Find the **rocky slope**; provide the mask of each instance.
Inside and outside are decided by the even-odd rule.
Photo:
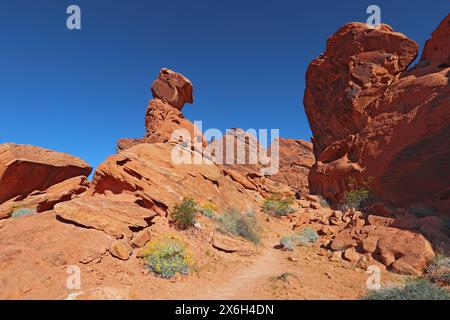
[[[399,207],[418,205],[436,210],[447,217],[450,212],[449,182],[450,178],[450,129],[449,42],[450,14],[442,22],[426,45],[420,63],[408,70],[418,53],[419,46],[413,41],[385,24],[374,30],[361,23],[348,23],[328,39],[326,51],[310,64],[306,77],[307,84],[304,100],[305,109],[313,132],[314,150],[317,161],[309,175],[310,188],[313,193],[320,194],[336,203],[340,202],[345,191],[349,191],[350,182],[362,185],[369,183],[372,195],[376,200]]]

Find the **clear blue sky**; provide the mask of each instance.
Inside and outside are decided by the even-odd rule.
[[[147,104],[151,97],[150,86],[161,67],[167,67],[187,75],[195,85],[195,105],[185,105],[184,113],[190,120],[202,120],[205,126],[224,130],[231,127],[252,128],[279,128],[281,137],[308,139],[311,134],[302,104],[305,72],[309,62],[323,51],[327,37],[348,21],[366,22],[366,7],[371,4],[378,4],[382,10],[382,21],[417,41],[421,46],[449,11],[449,0],[330,1],[236,0],[151,1],[50,0],[0,1],[0,101],[1,111],[0,141],[31,144],[74,154],[96,166],[109,155],[115,153],[116,139],[127,137],[142,137],[144,133],[144,117]],[[82,13],[82,31],[70,31],[66,29],[66,7],[71,4],[80,5]]]

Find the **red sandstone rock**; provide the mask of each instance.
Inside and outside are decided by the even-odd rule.
[[[313,166],[315,162],[312,145],[310,142],[299,140],[278,138],[279,146],[279,172],[276,174],[270,177],[272,180],[283,183],[290,186],[298,196],[309,194],[308,179],[309,170]],[[271,150],[269,147],[269,153]]]
[[[86,178],[89,174],[91,170],[90,166],[79,158],[63,153],[28,145],[21,145],[10,143],[0,144],[0,219],[7,217],[11,214],[14,209],[21,208],[32,208],[39,212],[51,209],[55,203],[69,200],[73,197],[83,192],[87,189],[87,182]]]
[[[352,23],[345,25],[328,40],[326,52],[310,64],[308,71],[304,105],[314,136],[314,150],[317,162],[310,172],[309,179],[311,192],[321,194],[336,203],[340,201],[344,192],[349,190],[350,178],[362,185],[373,178],[371,193],[382,202],[391,202],[398,206],[407,206],[417,201],[448,212],[450,199],[447,195],[450,178],[450,87],[448,81],[449,66],[444,63],[449,54],[448,43],[445,38],[448,33],[448,16],[427,44],[423,59],[439,62],[426,67],[422,64],[406,72],[407,67],[417,55],[418,47],[416,43],[385,25],[378,29],[369,29],[366,24]]]
[[[163,216],[185,197],[191,197],[200,202],[212,201],[221,208],[228,208],[232,207],[243,210],[257,209],[258,205],[254,197],[241,185],[228,176],[223,174],[221,169],[209,160],[202,157],[201,153],[170,144],[158,144],[140,144],[135,146],[109,158],[96,169],[92,184],[91,194],[109,195],[132,194],[138,197],[142,206],[159,212]],[[172,157],[174,154],[188,157],[192,164],[175,164]],[[198,157],[200,164],[194,164],[194,157]]]
[[[180,74],[164,68],[160,72],[158,78],[152,83],[152,92],[154,99],[151,100],[148,106],[145,119],[146,133],[145,138],[135,139],[118,139],[117,146],[118,151],[124,150],[141,143],[158,143],[175,142],[180,143],[183,141],[189,145],[196,144],[200,147],[208,145],[202,134],[201,129],[185,118],[181,111],[185,103],[193,103],[193,88],[192,84],[187,78]]]
[[[194,102],[193,97],[193,88],[192,84],[189,79],[182,75],[166,68],[162,68],[160,72],[158,77],[153,83],[151,88],[153,96],[167,103],[180,111],[186,102],[191,104]]]
[[[426,42],[421,59],[421,63],[425,65],[429,64],[434,67],[446,68],[450,66],[450,13],[441,23],[436,30],[432,33],[432,37]]]

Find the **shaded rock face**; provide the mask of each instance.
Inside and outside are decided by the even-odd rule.
[[[87,176],[91,173],[91,167],[86,163],[80,159],[70,155],[46,149],[28,145],[22,145],[7,143],[0,145],[0,219],[8,217],[16,208],[32,208],[39,212],[51,209],[55,203],[69,200],[73,197],[87,190],[88,186]]]
[[[371,29],[364,23],[349,23],[328,39],[326,52],[310,64],[306,77],[307,83],[304,100],[305,110],[313,132],[314,151],[317,161],[309,175],[311,193],[320,194],[336,202],[340,201],[343,193],[349,189],[349,181],[352,180],[362,184],[372,179],[371,193],[376,199],[402,206],[407,206],[413,203],[422,203],[448,213],[450,194],[449,184],[450,176],[450,95],[448,57],[448,36],[449,15],[427,43],[422,60],[415,68],[407,70],[408,65],[417,57],[418,44],[384,24],[378,29]]]
[[[151,89],[154,99],[151,100],[147,109],[145,120],[146,134],[144,138],[136,139],[119,139],[117,147],[119,151],[140,143],[162,143],[178,141],[197,142],[201,145],[206,145],[201,130],[188,120],[184,118],[181,110],[186,103],[193,103],[193,86],[189,79],[182,75],[165,68],[160,71],[158,78],[153,83]],[[180,133],[174,133],[177,129]]]
[[[309,194],[308,177],[309,172],[315,161],[313,150],[312,143],[301,140],[287,139],[279,138],[279,172],[271,177],[272,180],[289,185],[298,196]]]

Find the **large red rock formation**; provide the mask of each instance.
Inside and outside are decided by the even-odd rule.
[[[22,208],[34,209],[39,212],[51,209],[55,203],[69,200],[74,196],[86,191],[88,185],[87,178],[91,171],[91,167],[86,163],[80,159],[70,155],[46,149],[28,145],[22,145],[7,143],[0,145],[0,219],[8,217],[15,209]]]
[[[193,86],[189,79],[182,75],[165,68],[160,71],[158,78],[153,83],[151,89],[154,99],[151,100],[147,109],[145,120],[146,134],[144,138],[140,139],[120,139],[118,142],[118,150],[124,150],[134,145],[141,143],[163,143],[182,140],[188,142],[197,142],[201,145],[206,145],[200,129],[191,122],[185,118],[181,111],[185,103],[193,103]],[[187,133],[190,137],[186,137]],[[182,130],[182,132],[175,130]]]
[[[380,200],[404,206],[414,203],[422,203],[448,212],[450,204],[450,101],[448,40],[450,16],[446,17],[427,44],[421,62],[414,69],[406,70],[418,54],[418,45],[402,34],[393,31],[391,27],[383,24],[378,30],[361,23],[348,23],[328,39],[326,52],[311,63],[306,76],[307,84],[304,101],[305,108],[313,133],[314,151],[317,161],[309,176],[311,192],[320,194],[337,202],[348,188],[350,179],[362,184],[373,179],[371,187],[373,196]]]
[[[279,169],[277,174],[270,176],[272,180],[289,185],[295,191],[298,196],[309,194],[308,177],[309,172],[315,161],[312,144],[309,142],[302,140],[286,139],[280,138],[278,139],[279,147]]]

